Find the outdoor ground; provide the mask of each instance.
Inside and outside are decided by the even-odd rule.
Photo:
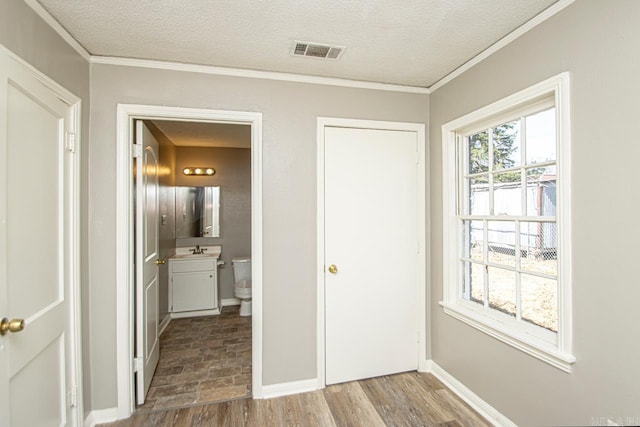
[[[544,327],[553,331],[557,331],[557,281],[525,273],[526,272],[537,272],[557,276],[557,260],[531,256],[521,257],[520,266],[523,271],[521,275],[521,314],[523,319]],[[516,305],[515,272],[495,267],[488,267],[488,301],[491,306],[514,315],[516,311]],[[471,298],[483,302],[484,292],[484,266],[472,263],[471,274]],[[489,263],[515,267],[516,257],[512,254],[496,252],[489,250]],[[472,259],[482,259],[482,249],[480,245],[476,245],[471,252]]]

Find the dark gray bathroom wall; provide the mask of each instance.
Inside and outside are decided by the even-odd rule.
[[[234,257],[251,255],[251,150],[238,148],[196,147],[176,147],[176,167],[175,181],[177,186],[220,186],[220,238],[195,238],[177,239],[176,246],[211,245],[222,245],[222,252],[221,259],[226,263],[219,269],[220,298],[225,299],[234,298],[233,291],[234,280],[231,261]],[[212,166],[216,171],[215,175],[209,177],[205,176],[185,176],[180,172],[187,166]]]

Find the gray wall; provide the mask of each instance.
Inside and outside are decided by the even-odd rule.
[[[428,116],[428,95],[423,95],[189,73],[93,64],[92,75],[90,186],[90,192],[101,196],[92,200],[89,231],[95,244],[90,247],[92,300],[91,333],[101,339],[93,341],[91,366],[95,409],[110,408],[117,405],[116,376],[116,338],[115,317],[116,295],[116,214],[116,103],[129,103],[263,112],[263,244],[264,258],[263,383],[271,384],[316,378],[316,117],[327,116],[425,123]]]
[[[592,425],[603,417],[635,417],[635,425],[640,419],[640,324],[637,317],[640,294],[637,269],[640,229],[632,218],[612,221],[614,215],[636,214],[640,207],[634,184],[638,182],[636,161],[640,156],[640,146],[633,127],[639,116],[640,78],[640,2],[634,0],[618,1],[580,0],[433,93],[430,101],[432,251],[431,327],[433,360],[506,416],[521,426],[558,425]],[[572,374],[565,373],[506,345],[444,314],[437,302],[442,300],[442,173],[441,126],[447,122],[563,71],[571,72],[571,118],[573,166],[572,215],[574,354],[577,358]]]
[[[183,186],[220,186],[220,238],[199,238],[177,239],[176,245],[180,247],[199,245],[222,245],[221,259],[226,262],[219,270],[220,298],[225,299],[234,297],[233,288],[234,280],[231,260],[236,256],[251,256],[251,150],[231,148],[177,147],[176,170],[176,185]],[[208,177],[184,176],[180,171],[189,166],[213,166],[216,171],[215,175]]]
[[[87,231],[88,194],[87,189],[88,173],[86,167],[89,156],[89,143],[90,66],[88,62],[72,48],[28,6],[22,0],[0,0],[0,43],[5,47],[74,94],[82,100],[81,148],[81,272],[83,377],[84,409],[85,415],[92,410],[91,368],[89,353],[92,342],[88,326],[91,300],[88,282],[88,260],[87,250],[89,242]]]

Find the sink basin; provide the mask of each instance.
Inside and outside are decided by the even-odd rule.
[[[199,258],[216,257],[220,255],[213,253],[194,254],[188,253],[190,254],[177,254],[172,257],[175,258]]]

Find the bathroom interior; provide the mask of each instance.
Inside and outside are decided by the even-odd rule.
[[[145,120],[145,124],[158,142],[159,186],[159,295],[160,358],[144,404],[136,406],[138,411],[172,408],[242,398],[251,396],[251,131],[250,125],[160,120]]]

